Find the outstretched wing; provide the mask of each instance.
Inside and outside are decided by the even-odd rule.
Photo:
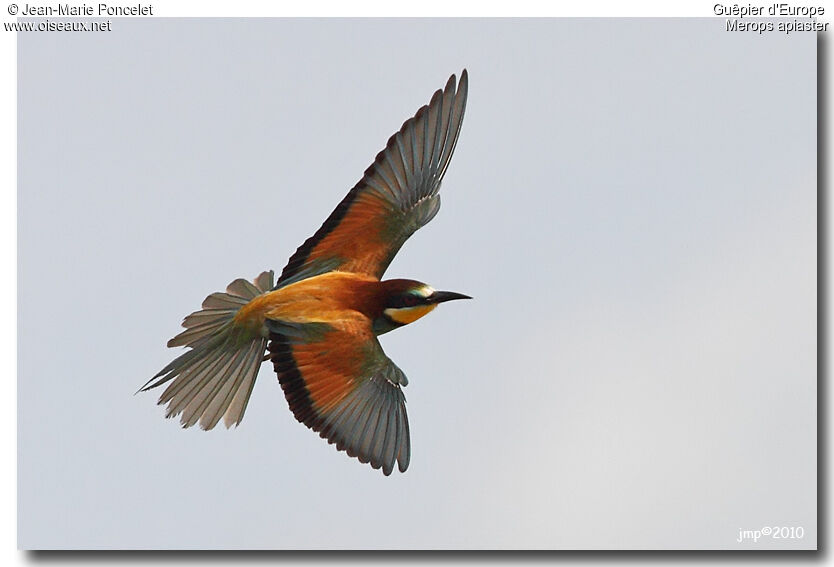
[[[394,134],[361,179],[335,209],[316,233],[297,249],[280,276],[275,288],[319,274],[335,270],[367,274],[380,278],[402,245],[414,232],[432,219],[440,208],[439,188],[460,132],[467,97],[468,75],[464,69],[456,89],[456,77],[452,75],[443,90],[436,91],[429,104],[423,107]]]
[[[402,390],[407,381],[402,371],[386,356],[371,329],[370,320],[299,324],[268,320],[270,339],[268,350],[280,383],[294,417],[340,449],[390,476],[396,461],[402,473],[408,467],[410,456],[410,442],[405,400]]]

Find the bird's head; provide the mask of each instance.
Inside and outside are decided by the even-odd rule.
[[[438,291],[426,284],[415,280],[396,279],[383,282],[382,311],[374,321],[374,331],[378,335],[413,322],[432,311],[440,303],[457,299],[472,299],[469,296],[455,292],[443,291]]]

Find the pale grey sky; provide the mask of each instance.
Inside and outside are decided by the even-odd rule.
[[[811,34],[744,34],[723,32],[723,20],[156,20],[114,21],[112,33],[19,33],[19,545],[23,548],[553,548],[814,548],[816,540],[816,38]],[[236,278],[282,267],[295,248],[314,232],[404,120],[465,66],[470,72],[470,94],[463,131],[443,185],[441,213],[406,244],[387,273],[466,293],[476,300],[444,305],[422,321],[381,338],[387,354],[406,372],[413,455],[409,471],[387,477],[334,449],[293,419],[270,366],[264,366],[242,425],[235,430],[181,430],[155,403],[158,392],[133,396],[135,390],[178,353],[164,345],[205,296]],[[804,539],[737,542],[739,529],[801,525]]]

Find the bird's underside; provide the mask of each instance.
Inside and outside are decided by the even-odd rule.
[[[417,319],[442,302],[467,296],[438,291],[413,280],[379,280],[406,239],[435,216],[440,206],[439,188],[459,135],[467,96],[468,76],[464,69],[458,85],[454,75],[413,118],[408,119],[315,234],[295,251],[276,283],[271,272],[264,272],[252,281],[236,279],[224,291],[209,295],[200,309],[183,320],[184,331],[169,341],[168,346],[188,346],[188,350],[169,364],[141,389],[146,390],[168,383],[158,402],[167,405],[166,417],[179,415],[184,428],[197,424],[210,430],[223,418],[227,427],[241,422],[262,360],[271,360],[293,416],[338,448],[389,475],[396,464],[404,472],[410,461],[410,440],[403,388],[408,382],[404,374],[384,353],[376,336]]]

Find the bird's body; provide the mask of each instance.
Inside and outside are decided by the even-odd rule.
[[[440,292],[419,281],[402,279],[381,280],[384,271],[406,239],[433,218],[440,206],[439,187],[457,141],[466,100],[467,76],[464,70],[457,91],[454,77],[388,141],[390,142],[318,231],[293,254],[276,283],[271,272],[264,272],[252,282],[242,279],[234,280],[225,291],[209,295],[203,303],[203,309],[188,316],[182,324],[187,329],[169,341],[168,346],[186,346],[191,348],[159,372],[143,389],[153,388],[171,381],[158,402],[168,404],[167,417],[181,414],[184,427],[199,423],[205,429],[212,429],[223,417],[227,426],[241,422],[261,361],[271,360],[294,417],[346,452],[390,475],[396,462],[404,472],[410,460],[410,440],[402,386],[408,384],[405,375],[384,353],[377,336],[412,322],[432,311],[439,303],[468,297],[454,292]]]
[[[334,271],[302,280],[259,296],[252,300],[239,311],[234,319],[241,324],[257,326],[265,330],[266,319],[302,323],[348,321],[362,319],[374,319],[382,315],[382,307],[388,286],[371,276],[348,272]]]
[[[333,271],[302,280],[281,288],[260,295],[251,300],[236,313],[234,320],[238,325],[256,330],[264,336],[268,335],[267,321],[280,321],[299,324],[311,323],[370,322],[374,335],[380,335],[402,325],[411,323],[432,311],[438,302],[393,308],[388,305],[389,300],[404,291],[413,289],[424,290],[429,294],[434,290],[418,281],[397,279],[381,281],[371,276],[347,272]]]

